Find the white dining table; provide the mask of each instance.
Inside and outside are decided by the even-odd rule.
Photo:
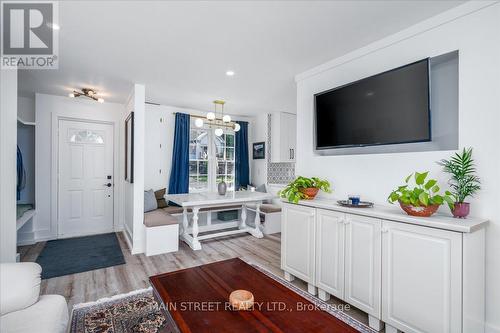
[[[165,195],[165,199],[183,207],[182,229],[180,238],[190,246],[194,250],[201,250],[201,245],[200,241],[217,237],[232,235],[242,233],[249,233],[255,237],[262,238],[263,234],[260,228],[260,206],[264,200],[272,199],[274,195],[266,193],[247,191],[232,191],[220,196],[217,192],[190,193],[186,194],[169,194]],[[230,227],[234,230],[224,230],[219,232],[202,235],[199,235],[198,215],[201,209],[205,210],[218,209],[226,207],[238,206],[241,205],[241,218],[238,223],[238,228]],[[254,226],[250,226],[246,224],[247,214],[247,205],[251,204],[255,206],[255,213]],[[189,210],[193,210],[191,234],[188,232],[189,224],[188,216]]]

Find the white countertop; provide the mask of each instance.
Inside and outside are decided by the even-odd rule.
[[[201,206],[220,205],[241,204],[261,201],[271,199],[275,196],[267,193],[246,191],[226,192],[226,195],[220,195],[216,192],[212,192],[194,193],[165,195],[165,199],[173,202],[183,207]]]
[[[412,224],[436,228],[465,233],[473,232],[486,226],[488,222],[488,219],[472,217],[465,219],[454,218],[450,215],[436,214],[430,217],[415,217],[407,215],[398,205],[391,206],[377,205],[371,208],[353,208],[340,206],[335,200],[318,199],[312,200],[303,200],[299,201],[298,205],[337,211],[352,214],[377,218],[387,220]],[[285,201],[282,202],[292,204]]]

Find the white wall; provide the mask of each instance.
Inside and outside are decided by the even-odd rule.
[[[15,262],[16,258],[16,176],[17,149],[16,151],[17,126],[17,69],[2,69],[0,81],[0,184],[0,262]]]
[[[258,114],[254,119],[251,130],[252,134],[253,140],[250,144],[249,153],[249,157],[252,171],[251,174],[251,180],[254,185],[259,186],[262,184],[266,184],[267,182],[268,151],[267,133],[268,129],[267,122],[268,114]],[[253,151],[252,142],[266,142],[266,154],[265,159],[260,159],[254,160],[252,155]]]
[[[124,191],[123,204],[125,229],[132,246],[131,252],[134,254],[143,253],[145,248],[145,230],[143,222],[144,212],[144,187],[145,145],[145,86],[140,84],[134,84],[126,106],[122,121],[123,125],[126,117],[133,111],[134,115],[134,157],[133,161],[134,165],[134,172],[133,183],[125,182],[124,177],[121,178]],[[125,148],[123,144],[123,158]]]
[[[164,188],[168,188],[170,169],[172,156],[174,132],[174,124],[175,118],[172,110],[168,107],[147,104],[145,119],[146,123],[145,142],[145,169],[144,190],[154,189],[155,191]]]
[[[152,189],[157,190],[164,188],[168,189],[172,160],[172,154],[175,124],[175,113],[178,112],[194,115],[206,115],[206,112],[198,110],[182,108],[170,106],[146,104],[146,111],[145,154],[145,169],[144,190]],[[250,173],[251,177],[253,168],[251,152],[253,131],[252,131],[254,119],[249,117],[231,115],[233,120],[245,121],[249,122],[249,135],[248,133]],[[159,169],[162,170],[160,175]]]
[[[26,182],[25,187],[21,192],[21,196],[18,203],[24,203],[33,204],[35,200],[35,127],[31,125],[24,125],[17,121],[17,143],[23,155],[23,163],[26,174]],[[18,102],[17,117],[25,122],[35,122],[35,102],[34,98],[18,97]]]
[[[477,197],[472,200],[472,215],[490,218],[491,222],[487,230],[486,257],[486,317],[488,332],[500,332],[500,255],[500,219],[497,212],[500,202],[500,147],[500,133],[498,128],[500,123],[500,3],[481,9],[486,3],[470,2],[417,25],[297,76],[297,131],[299,135],[297,151],[297,174],[325,177],[333,183],[334,197],[343,198],[349,193],[360,193],[364,199],[383,205],[389,192],[403,181],[404,177],[414,171],[430,170],[433,177],[438,177],[444,186],[446,177],[435,162],[450,156],[453,152],[431,152],[367,155],[335,156],[317,156],[313,148],[313,94],[424,58],[435,56],[459,49],[459,147],[473,147],[478,173],[482,180],[483,188]],[[442,211],[447,213],[447,209],[443,206]]]
[[[35,201],[37,212],[37,218],[34,227],[33,241],[57,238],[57,168],[57,137],[52,135],[57,131],[58,118],[63,117],[84,120],[95,120],[109,122],[114,124],[114,141],[115,145],[114,160],[115,187],[114,192],[114,210],[115,230],[120,230],[122,226],[121,205],[121,198],[122,193],[121,182],[115,181],[119,176],[122,180],[123,158],[119,158],[119,147],[123,146],[122,142],[123,134],[122,118],[123,110],[123,105],[114,103],[99,103],[81,98],[72,98],[40,94],[36,94],[35,101],[35,122]]]
[[[17,117],[26,122],[34,122],[35,120],[35,100],[34,98],[24,97],[19,96],[18,99],[18,108]]]

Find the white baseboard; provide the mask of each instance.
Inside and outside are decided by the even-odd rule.
[[[485,326],[485,333],[500,333],[500,327],[492,325],[493,324],[486,323]]]
[[[132,244],[132,235],[130,230],[127,225],[124,224],[124,233],[125,239],[129,248],[129,249],[131,252],[133,247]]]
[[[85,234],[67,234],[62,237],[52,235],[48,235],[44,234],[41,236],[35,232],[18,233],[17,246],[21,246],[32,245],[40,242],[66,238],[81,237],[114,232],[120,232],[125,231],[125,235],[127,236],[128,234],[127,230],[122,227],[120,227],[112,230],[108,230],[95,233]],[[127,241],[130,247],[129,239],[126,237]]]
[[[18,233],[17,236],[17,246],[33,245],[34,244],[37,242],[35,238],[35,233],[33,232],[25,232],[21,233]]]
[[[27,240],[19,241],[18,239],[17,246],[24,246],[33,245],[37,243],[39,241],[31,240]]]
[[[111,233],[115,232],[114,229],[109,229],[111,230],[101,230],[97,232],[92,232],[83,234],[77,233],[72,233],[64,234],[63,236],[55,237],[58,239],[72,238],[89,236],[103,234]]]

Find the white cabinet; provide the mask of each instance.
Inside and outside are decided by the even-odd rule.
[[[315,239],[315,209],[296,205],[284,204],[282,211],[282,221],[287,221],[282,224],[281,265],[282,269],[288,273],[312,285],[314,281]]]
[[[296,157],[296,115],[288,113],[281,112],[271,114],[271,162],[277,163],[282,162],[294,162]]]
[[[450,217],[412,218],[399,212],[391,213],[386,209],[356,210],[323,203],[317,199],[318,208],[313,200],[297,205],[284,203],[282,210],[282,268],[289,279],[296,277],[308,282],[308,291],[315,294],[317,286],[320,299],[326,300],[331,294],[369,314],[369,325],[379,331],[382,327],[380,320],[386,323],[386,332],[425,333],[484,332],[485,226],[488,220],[471,218],[464,221],[458,221]],[[440,227],[430,227],[425,224]]]
[[[343,208],[323,203],[316,208],[314,200],[298,205],[284,203],[282,211],[282,243],[281,248],[282,268],[289,279],[296,277],[308,282],[308,291],[315,294],[317,286],[320,299],[327,300],[330,294],[368,313],[370,327],[379,330],[383,327],[380,320],[386,323],[386,332],[422,333],[427,332],[439,333],[484,332],[485,226],[488,220],[471,218],[464,221],[458,221],[450,217],[415,218],[404,215],[400,212],[392,213],[384,209],[359,210]]]
[[[333,211],[317,209],[316,216],[316,285],[319,289],[319,297],[324,300],[328,300],[330,294],[338,298],[343,299],[344,295],[344,228],[345,214]]]
[[[375,317],[380,318],[381,298],[381,233],[382,221],[378,219],[348,214],[346,217],[345,240],[345,295],[344,300],[349,303]]]
[[[416,332],[432,332],[436,333],[453,332],[460,332],[462,325],[462,237],[461,233],[394,222],[383,221],[382,264],[383,269],[382,278],[382,320],[388,324],[407,333]]]

